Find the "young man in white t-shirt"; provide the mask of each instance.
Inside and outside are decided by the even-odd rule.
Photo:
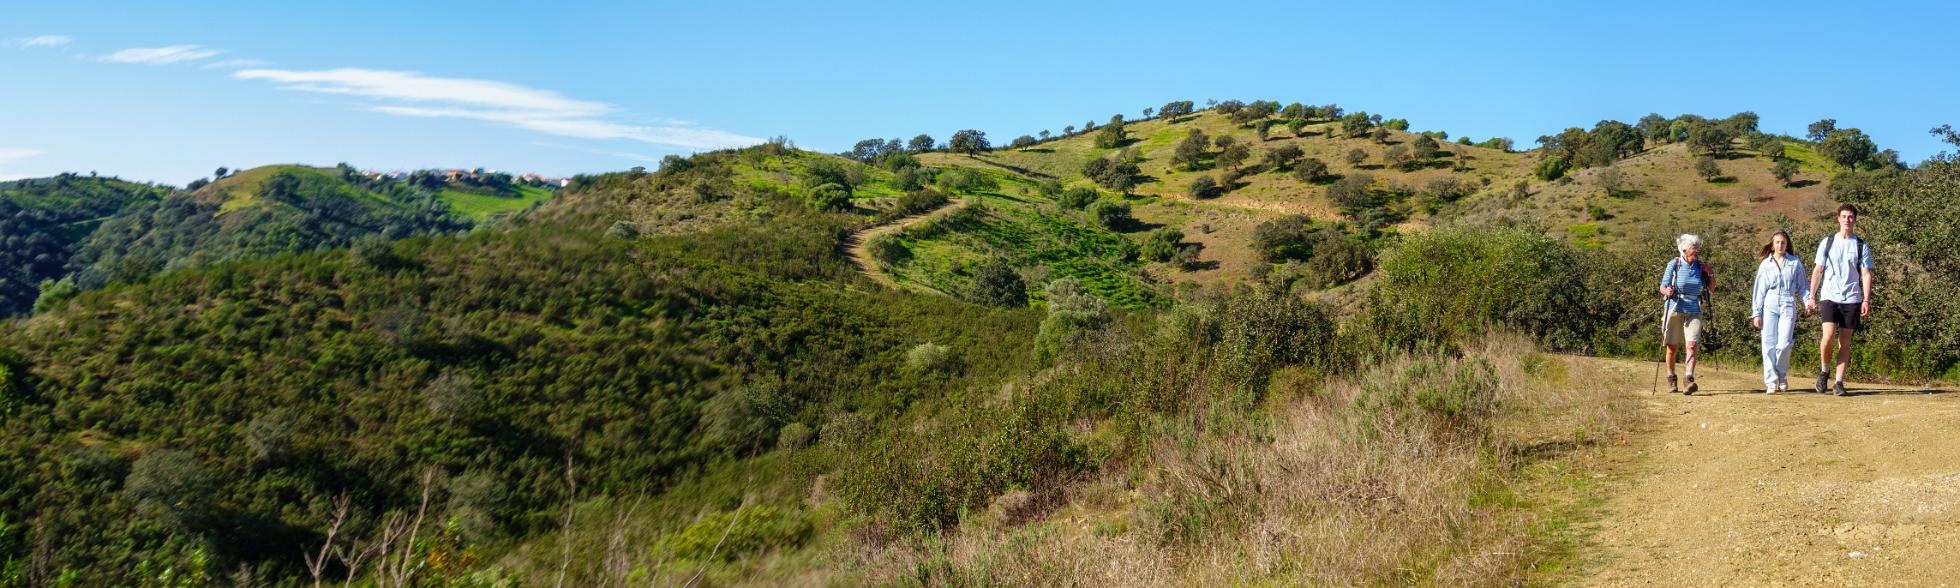
[[[1816,391],[1843,395],[1846,391],[1844,384],[1845,373],[1850,359],[1853,336],[1861,326],[1862,318],[1869,314],[1872,290],[1872,264],[1869,246],[1852,232],[1858,212],[1854,205],[1846,204],[1839,207],[1837,215],[1839,230],[1819,243],[1810,285],[1810,310],[1818,311],[1822,320],[1822,331],[1820,339],[1820,371],[1816,381]],[[1832,388],[1831,369],[1834,343],[1836,360],[1835,384]]]

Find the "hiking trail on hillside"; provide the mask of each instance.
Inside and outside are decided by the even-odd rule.
[[[1606,498],[1587,559],[1590,566],[1579,584],[1608,586],[1857,585],[1960,586],[1960,465],[1960,392],[1909,386],[1855,384],[1844,398],[1809,392],[1814,377],[1799,348],[1793,356],[1792,391],[1765,396],[1758,372],[1703,370],[1699,394],[1686,396],[1642,389],[1635,391],[1646,403],[1651,427],[1628,444],[1626,465],[1603,490]],[[1645,383],[1652,377],[1654,363],[1588,358]]]
[[[860,271],[876,282],[886,287],[896,289],[901,288],[900,284],[889,275],[885,273],[876,261],[870,258],[867,244],[874,237],[899,231],[918,223],[943,217],[975,201],[978,196],[965,196],[941,206],[929,212],[903,218],[889,223],[873,226],[856,231],[846,239],[846,252],[853,263],[857,265]]]

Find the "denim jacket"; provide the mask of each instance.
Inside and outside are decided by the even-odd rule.
[[[1765,257],[1759,264],[1755,277],[1752,298],[1752,318],[1763,316],[1766,306],[1779,305],[1784,308],[1789,308],[1800,298],[1806,301],[1812,300],[1809,290],[1809,274],[1800,258],[1787,253],[1783,256],[1780,271],[1775,257]]]

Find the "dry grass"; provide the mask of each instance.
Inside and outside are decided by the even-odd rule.
[[[1596,444],[1616,438],[1637,423],[1638,409],[1603,376],[1568,358],[1538,354],[1520,337],[1494,337],[1456,357],[1427,353],[1393,359],[1350,379],[1320,383],[1305,377],[1278,376],[1264,416],[1223,420],[1209,409],[1195,409],[1184,422],[1167,423],[1150,455],[1071,488],[1067,506],[1023,525],[1013,506],[1026,498],[1005,494],[989,513],[970,517],[956,530],[938,538],[860,551],[840,562],[823,583],[923,585],[1213,585],[1217,584],[1406,585],[1505,585],[1533,580],[1542,564],[1565,557],[1572,538],[1544,531],[1564,528],[1572,495],[1565,467],[1537,468],[1534,464],[1587,458]],[[1464,392],[1471,401],[1455,412],[1398,406],[1438,390]]]

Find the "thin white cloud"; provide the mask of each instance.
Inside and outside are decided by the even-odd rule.
[[[763,140],[688,124],[632,125],[607,118],[616,110],[611,104],[574,99],[552,91],[489,80],[432,77],[416,72],[343,68],[314,71],[251,69],[233,72],[233,78],[272,81],[283,89],[364,97],[379,102],[368,106],[367,110],[393,115],[426,118],[454,118],[491,122],[547,134],[590,139],[627,140],[696,150],[755,144]]]
[[[26,48],[41,47],[52,47],[66,45],[72,42],[72,38],[64,35],[43,35],[31,37],[19,38],[10,40],[8,44],[18,47]]]
[[[256,67],[267,65],[267,61],[256,59],[227,59],[204,64],[200,67],[207,69]]]
[[[6,164],[21,159],[29,158],[45,153],[38,149],[0,147],[0,164]],[[0,172],[0,181],[11,181],[21,179],[28,176],[16,174]]]
[[[203,48],[197,45],[178,45],[158,48],[130,48],[102,57],[102,61],[121,63],[160,65],[201,60],[215,56],[223,52],[222,50]]]
[[[21,148],[0,148],[0,164],[8,163],[18,160],[40,155],[45,152],[37,149]]]

